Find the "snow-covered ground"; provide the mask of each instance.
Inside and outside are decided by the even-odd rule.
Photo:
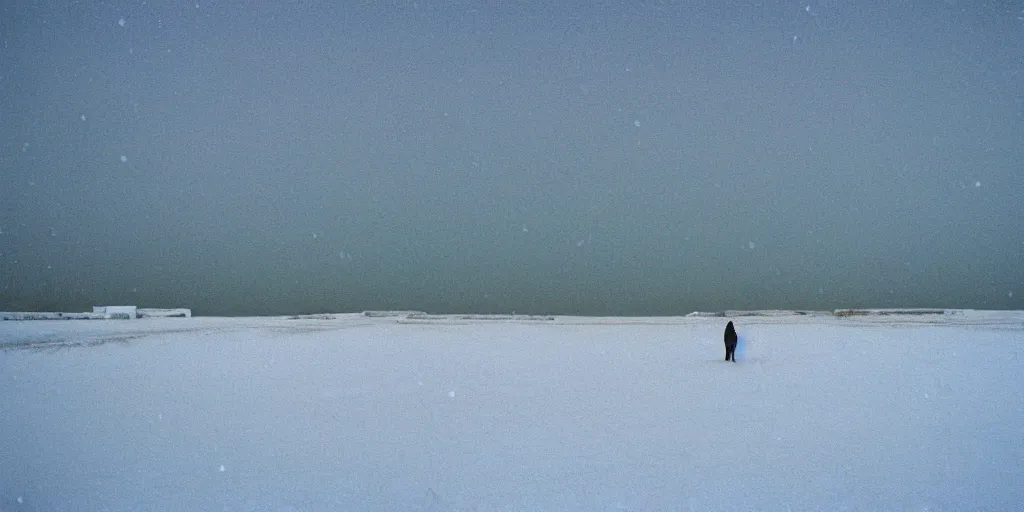
[[[419,319],[341,315],[331,318],[219,318],[0,322],[0,511],[65,510],[697,510],[1016,510],[1024,501],[1024,312],[971,312],[910,316],[734,316],[742,340],[737,363],[725,363],[721,336],[727,318],[576,318],[492,319],[424,316]]]

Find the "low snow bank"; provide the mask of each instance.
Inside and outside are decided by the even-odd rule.
[[[826,311],[806,310],[728,310],[720,312],[695,312],[685,315],[688,317],[747,317],[751,316],[764,317],[804,316],[826,316],[832,314]]]
[[[837,309],[833,311],[805,310],[729,310],[718,312],[695,312],[685,315],[689,317],[774,317],[797,316],[834,316],[838,317],[861,316],[927,315],[939,315],[958,314],[964,310],[925,308],[875,308],[873,309]]]
[[[922,308],[889,308],[885,309],[838,309],[833,312],[834,315],[839,317],[854,316],[882,316],[905,315],[934,315],[955,314],[957,310]]]
[[[379,311],[369,310],[362,313],[365,317],[378,318],[405,317],[412,315],[421,315],[426,313],[418,311],[383,310]]]
[[[192,318],[191,310],[187,308],[140,308],[137,310],[138,318]]]
[[[405,319],[414,320],[458,320],[481,321],[550,321],[556,318],[550,315],[528,315],[506,314],[448,314],[434,315],[422,313],[408,315]]]
[[[36,320],[101,320],[106,318],[105,314],[101,313],[93,313],[83,312],[79,313],[57,312],[0,312],[0,319],[7,321]]]
[[[187,308],[139,308],[135,306],[94,306],[92,312],[0,312],[0,320],[87,320],[120,319],[155,318],[191,318],[191,310]]]

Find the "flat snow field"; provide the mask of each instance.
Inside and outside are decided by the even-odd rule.
[[[468,319],[452,316],[419,319],[346,315],[317,319],[255,318],[148,319],[125,321],[0,321],[0,511],[341,510],[363,511],[472,510],[693,510],[697,511],[806,510],[1019,510],[1024,504],[1024,312],[961,311],[943,315],[846,317],[820,316],[733,317],[742,340],[737,363],[725,363],[722,334],[727,318],[604,318]]]

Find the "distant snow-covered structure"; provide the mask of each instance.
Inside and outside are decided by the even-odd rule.
[[[115,319],[132,319],[158,317],[164,318],[168,317],[191,318],[191,310],[187,308],[139,308],[135,306],[94,306],[92,312],[0,312],[0,320],[92,320]]]
[[[881,316],[904,315],[939,315],[954,314],[951,310],[932,308],[885,308],[881,309],[838,309],[833,312],[834,316],[840,317],[855,316]]]
[[[157,317],[170,317],[191,318],[191,310],[187,308],[139,308],[137,311],[138,318]]]
[[[54,312],[0,312],[0,320],[8,321],[31,320],[96,320],[104,318],[103,314],[86,312],[76,313]]]
[[[102,314],[104,319],[136,319],[138,316],[138,310],[136,306],[93,306],[93,313]]]

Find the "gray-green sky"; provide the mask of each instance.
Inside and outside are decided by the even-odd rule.
[[[97,303],[192,308],[198,314],[263,314],[396,308],[446,312],[511,312],[581,314],[674,314],[724,308],[813,308],[906,306],[1024,308],[1024,1],[952,1],[500,2],[6,2],[0,11],[0,310],[83,310]]]

